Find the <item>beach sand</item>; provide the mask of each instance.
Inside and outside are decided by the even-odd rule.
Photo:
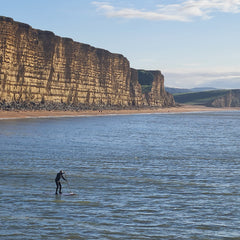
[[[152,108],[146,109],[124,110],[113,110],[93,111],[90,110],[86,111],[77,111],[79,112],[71,111],[17,111],[1,111],[0,109],[0,119],[6,119],[27,118],[51,117],[69,117],[86,116],[109,115],[113,115],[122,114],[126,115],[133,114],[156,113],[179,113],[190,112],[223,111],[240,111],[240,108],[215,108],[202,106],[188,105],[182,105],[177,107],[163,108]]]

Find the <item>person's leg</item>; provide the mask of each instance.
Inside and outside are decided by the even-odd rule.
[[[59,193],[61,194],[62,193],[61,189],[62,189],[61,183],[59,181]]]
[[[59,183],[56,181],[55,180],[56,184],[56,193],[55,193],[56,195],[59,187]]]

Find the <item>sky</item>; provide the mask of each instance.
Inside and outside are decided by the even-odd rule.
[[[0,15],[12,18],[16,21],[26,23],[37,29],[52,31],[58,36],[71,38],[75,41],[92,45],[93,47],[102,48],[114,53],[120,53],[128,59],[132,68],[150,70],[160,70],[165,78],[165,86],[181,88],[206,87],[223,88],[240,88],[240,0],[102,0],[43,0],[39,1],[29,0],[0,0]]]

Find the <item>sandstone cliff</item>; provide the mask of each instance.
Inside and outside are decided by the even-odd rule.
[[[95,48],[86,44],[75,42],[71,39],[55,36],[52,32],[37,30],[26,24],[15,22],[12,18],[0,17],[0,100],[2,108],[8,104],[16,103],[21,106],[39,106],[39,104],[46,105],[50,103],[55,103],[55,106],[75,106],[79,109],[84,108],[126,107],[157,106],[162,107],[175,105],[174,101],[171,95],[166,93],[164,89],[164,81],[163,77],[159,71],[150,72],[154,77],[151,92],[143,94],[141,85],[138,81],[138,70],[131,69],[129,62],[125,57],[119,54],[114,54],[102,49]]]
[[[156,71],[136,70],[132,70],[132,80],[133,78],[141,85],[140,89],[143,93],[142,100],[141,100],[143,105],[150,106],[159,106],[163,107],[168,106],[172,106],[176,104],[172,95],[165,91],[164,84],[164,77],[161,73],[160,71]]]
[[[212,101],[208,104],[208,106],[215,107],[240,107],[240,90],[229,90],[224,96],[220,97],[217,98]]]

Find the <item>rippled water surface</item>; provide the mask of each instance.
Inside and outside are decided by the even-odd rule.
[[[0,239],[194,239],[240,239],[240,144],[239,140],[240,128],[240,112],[211,112],[206,113],[164,114],[64,118],[0,120],[0,201]],[[65,172],[70,184],[63,183],[63,193],[75,192],[75,196],[55,195],[55,175],[62,168]]]

